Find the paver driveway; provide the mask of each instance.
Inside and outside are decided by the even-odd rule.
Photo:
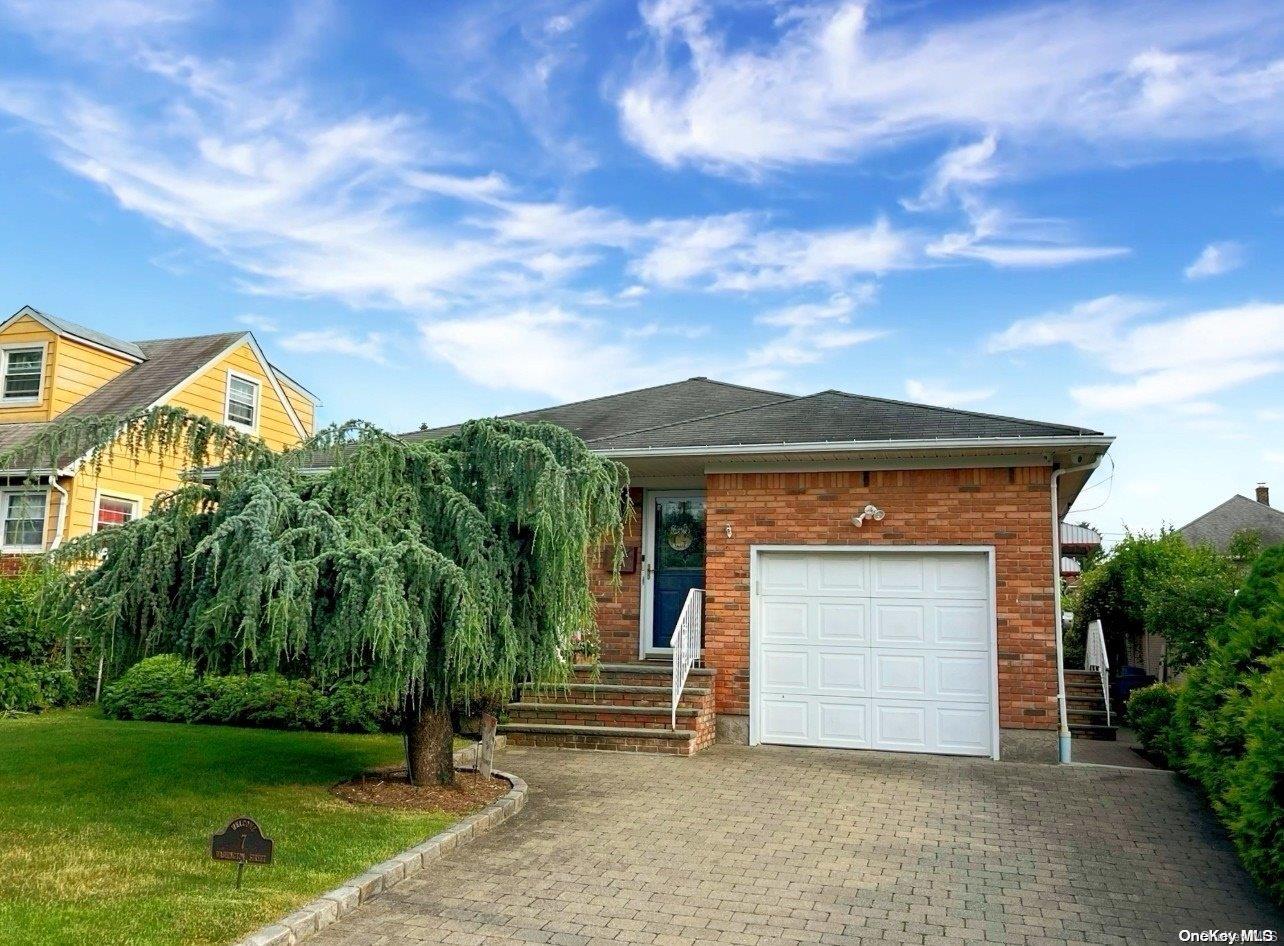
[[[503,752],[500,765],[526,777],[532,791],[524,813],[332,927],[312,942],[334,946],[383,943],[654,943],[927,943],[986,940],[1009,943],[1177,942],[1178,929],[1279,928],[1281,918],[1253,888],[1221,833],[1192,792],[1165,774],[836,751],[716,747],[693,758],[529,749]]]

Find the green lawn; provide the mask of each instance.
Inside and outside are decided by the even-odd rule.
[[[402,750],[398,737],[292,733],[221,727],[109,721],[83,709],[0,721],[0,942],[31,944],[223,944],[294,909],[343,880],[450,825],[453,816],[354,807],[329,795],[328,788],[365,768],[398,760]],[[234,890],[235,866],[210,860],[209,836],[237,814],[256,818],[276,844],[273,866],[246,868],[244,889]]]

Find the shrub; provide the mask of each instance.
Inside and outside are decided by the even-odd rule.
[[[42,664],[55,656],[67,632],[66,616],[58,606],[58,571],[42,559],[34,559],[14,574],[0,577],[0,658]]]
[[[72,675],[64,670],[48,666],[39,666],[24,662],[0,658],[0,715],[40,712],[48,708],[67,705],[73,701],[76,694],[76,686]]]
[[[1165,760],[1169,758],[1170,748],[1167,743],[1168,729],[1172,719],[1176,700],[1175,686],[1167,684],[1156,684],[1132,692],[1126,706],[1126,719],[1144,745]]]
[[[1226,793],[1216,804],[1246,867],[1262,887],[1278,902],[1284,902],[1284,747],[1284,656],[1272,659],[1269,672],[1254,681],[1243,709],[1244,749],[1242,755],[1226,772]]]
[[[1243,614],[1260,615],[1273,602],[1284,596],[1284,588],[1280,585],[1284,578],[1284,543],[1267,549],[1260,554],[1254,562],[1244,582],[1229,609],[1231,615]]]
[[[396,716],[384,710],[373,689],[363,681],[348,679],[323,688],[308,680],[267,673],[198,676],[191,664],[169,654],[141,660],[105,689],[101,703],[104,713],[112,718],[125,719],[201,723],[302,730],[325,730],[345,732],[375,732],[395,726]]]
[[[166,654],[144,659],[127,670],[121,677],[104,688],[101,700],[102,711],[110,718],[178,722],[191,720],[195,711],[197,694],[200,686],[193,666],[177,656]]]

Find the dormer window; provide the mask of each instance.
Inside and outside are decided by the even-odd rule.
[[[0,405],[8,404],[31,404],[40,401],[45,353],[44,345],[23,345],[19,346],[7,346],[0,350]]]
[[[227,397],[225,409],[225,422],[230,425],[252,433],[257,429],[260,389],[259,383],[251,378],[229,372],[228,377]]]

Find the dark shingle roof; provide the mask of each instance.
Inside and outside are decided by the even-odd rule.
[[[1224,552],[1236,534],[1245,530],[1256,532],[1264,545],[1275,545],[1284,542],[1284,512],[1265,504],[1238,494],[1179,529],[1179,533],[1192,545],[1207,544]]]
[[[790,398],[735,411],[712,414],[686,421],[590,441],[594,449],[654,449],[708,446],[949,439],[975,439],[1094,435],[1098,432],[1069,426],[849,394],[831,390],[804,397]]]
[[[91,416],[122,413],[150,405],[237,341],[246,336],[244,331],[193,337],[142,341],[137,343],[146,360],[117,376],[69,408],[62,416]]]
[[[715,381],[702,377],[572,403],[507,415],[507,419],[531,422],[545,421],[562,427],[591,443],[601,439],[643,429],[653,428],[711,414],[758,406],[791,399],[791,395]],[[404,434],[405,439],[433,439],[454,432],[458,425]]]

